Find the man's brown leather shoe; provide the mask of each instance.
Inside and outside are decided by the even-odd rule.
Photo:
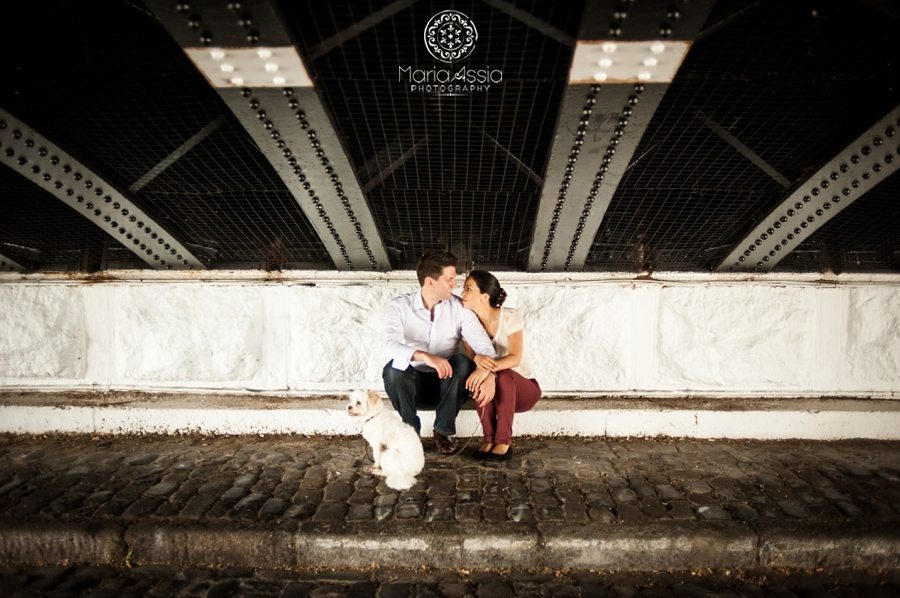
[[[455,450],[455,446],[452,440],[448,437],[434,431],[434,440],[436,449],[443,455],[449,455],[453,454]]]

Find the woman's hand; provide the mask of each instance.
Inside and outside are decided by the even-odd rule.
[[[474,394],[479,388],[490,374],[488,371],[481,369],[477,369],[466,379],[465,388]]]
[[[495,372],[497,368],[497,363],[493,359],[479,355],[475,355],[474,361],[479,370],[483,370],[489,372]]]
[[[489,374],[473,394],[473,398],[475,401],[478,408],[483,408],[494,399],[496,387],[496,375]]]

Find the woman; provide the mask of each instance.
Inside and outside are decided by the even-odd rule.
[[[469,273],[462,291],[463,306],[476,314],[492,341],[498,357],[494,359],[474,355],[470,347],[465,347],[467,354],[474,359],[477,369],[467,380],[466,387],[472,392],[477,404],[484,434],[484,443],[475,454],[477,458],[504,461],[512,456],[511,436],[514,413],[521,413],[530,410],[541,396],[541,390],[524,355],[524,321],[517,309],[501,307],[507,296],[496,278],[488,272],[476,270]]]

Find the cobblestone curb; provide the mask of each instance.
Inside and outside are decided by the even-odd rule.
[[[0,563],[28,565],[72,564],[103,565],[161,565],[181,567],[242,567],[274,569],[395,567],[410,562],[432,568],[486,570],[527,566],[534,568],[599,570],[609,572],[634,572],[709,568],[738,570],[831,568],[836,569],[895,570],[900,568],[900,534],[897,529],[872,528],[850,529],[806,525],[766,526],[759,530],[738,523],[646,523],[638,525],[571,526],[541,525],[529,530],[492,527],[489,534],[475,526],[429,530],[383,530],[379,533],[367,526],[353,526],[334,533],[285,529],[237,528],[232,524],[197,524],[185,525],[138,523],[128,526],[108,522],[101,525],[46,522],[25,523],[4,521],[0,523]]]
[[[32,522],[0,521],[0,562],[9,563],[35,565],[66,564],[73,563],[99,565],[121,565],[127,559],[128,549],[124,537],[124,525],[111,522],[96,524],[61,522]]]
[[[609,527],[605,529],[561,527],[556,526],[544,535],[544,563],[551,568],[599,569],[606,571],[638,571],[710,568],[735,569],[755,569],[758,565],[758,537],[750,527],[745,524],[717,522],[701,523],[666,522]]]
[[[759,560],[762,567],[812,570],[817,569],[859,569],[900,570],[900,525],[876,525],[870,524],[852,527],[833,523],[821,523],[813,527],[789,523],[776,524],[764,523],[759,525]]]

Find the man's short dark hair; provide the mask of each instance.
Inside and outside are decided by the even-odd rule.
[[[451,266],[455,267],[457,263],[456,257],[450,253],[445,251],[435,251],[424,254],[420,259],[416,271],[420,287],[424,286],[425,278],[429,277],[436,280],[440,277],[445,267]]]

